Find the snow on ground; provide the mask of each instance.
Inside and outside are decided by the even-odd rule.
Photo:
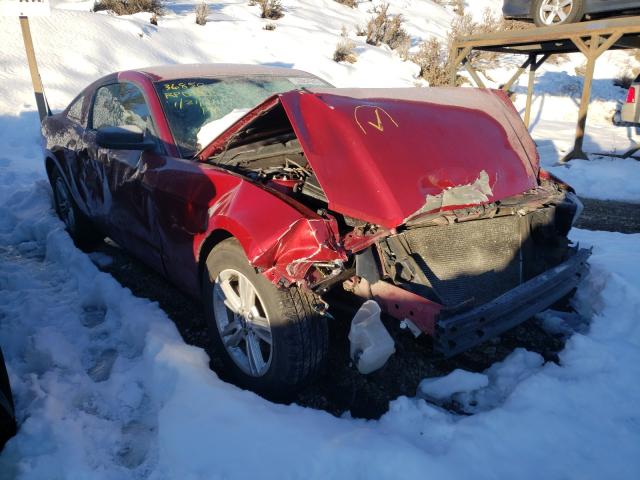
[[[594,248],[591,274],[578,291],[577,305],[592,325],[577,325],[557,365],[520,349],[461,389],[440,389],[477,413],[471,416],[457,416],[417,398],[398,398],[379,421],[357,420],[294,406],[276,405],[219,380],[209,369],[205,352],[185,344],[166,314],[154,303],[136,297],[93,264],[92,259],[75,248],[52,211],[40,153],[36,114],[16,18],[0,18],[0,147],[0,344],[5,352],[16,399],[21,430],[0,455],[0,479],[90,479],[333,478],[640,478],[640,389],[636,388],[640,372],[640,235],[574,231],[574,239]],[[352,11],[330,0],[283,1],[288,11],[273,33],[262,30],[264,23],[245,0],[215,2],[206,27],[195,26],[190,2],[173,2],[157,28],[149,25],[147,13],[123,18],[85,12],[88,2],[63,4],[76,10],[54,10],[52,17],[32,19],[33,36],[52,108],[61,109],[89,82],[110,71],[141,65],[181,62],[228,61],[286,65],[310,71],[339,86],[413,86],[418,68],[384,48],[369,47],[357,38],[360,60],[354,65],[339,65],[330,60],[343,23],[352,31],[368,17],[369,1]],[[564,114],[576,106],[561,87],[577,82],[569,70],[557,85],[552,75],[535,103],[546,105],[541,114],[535,113],[533,132],[539,142],[545,165],[552,166],[570,141],[574,120]],[[551,168],[594,196],[640,199],[637,165],[608,159]],[[429,17],[430,34],[445,35],[448,12],[426,0],[395,0],[391,7],[413,9],[412,28],[420,31]],[[612,140],[619,131],[595,114],[588,141],[600,149],[624,149],[627,144]],[[603,91],[602,109],[607,110],[620,92],[609,91],[606,72],[599,73]]]
[[[589,331],[572,335],[558,365],[544,364],[538,355],[518,350],[473,386],[476,414],[470,417],[453,415],[419,399],[400,398],[390,404],[390,411],[378,421],[353,420],[295,406],[278,406],[219,380],[209,369],[204,351],[184,344],[172,323],[156,304],[136,298],[106,273],[99,272],[88,257],[76,249],[51,211],[49,188],[41,181],[29,187],[16,190],[0,209],[0,334],[16,395],[21,431],[0,456],[0,478],[61,479],[188,478],[368,478],[595,478],[636,478],[640,471],[640,393],[636,387],[640,372],[640,264],[639,235],[576,231],[574,237],[585,245],[595,245],[592,274],[580,290],[579,300],[594,319]]]

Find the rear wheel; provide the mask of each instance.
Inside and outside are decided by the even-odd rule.
[[[72,196],[64,179],[55,167],[50,177],[53,193],[54,208],[60,219],[64,222],[66,229],[70,235],[79,246],[90,246],[100,242],[104,239],[104,235],[101,234],[78,208]]]
[[[577,22],[581,20],[584,15],[584,4],[583,0],[535,0],[533,7],[533,17],[534,21],[537,26],[551,26]]]
[[[239,243],[234,239],[228,239],[216,246],[208,256],[202,280],[205,312],[214,353],[221,359],[224,370],[221,375],[229,375],[237,384],[271,398],[284,399],[308,382],[321,368],[327,355],[328,331],[325,317],[317,313],[313,308],[314,296],[296,287],[280,290],[250,265]]]

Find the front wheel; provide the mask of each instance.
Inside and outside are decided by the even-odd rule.
[[[583,0],[536,0],[533,5],[533,17],[534,23],[538,26],[551,26],[577,22],[581,20],[584,14],[584,9]]]
[[[284,399],[312,379],[322,367],[326,359],[328,346],[328,330],[325,318],[313,309],[314,295],[296,287],[280,290],[250,265],[239,243],[234,239],[228,239],[216,246],[208,256],[202,279],[205,313],[211,339],[212,350],[221,359],[224,371],[220,373],[225,377],[227,373],[239,385],[271,398]]]

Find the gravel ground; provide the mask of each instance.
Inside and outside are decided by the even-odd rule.
[[[338,416],[348,411],[353,417],[378,418],[387,410],[389,401],[401,395],[415,396],[418,384],[423,378],[444,375],[458,368],[480,373],[494,363],[503,359],[516,348],[521,347],[540,354],[548,361],[557,361],[557,354],[564,348],[564,338],[545,332],[533,318],[511,331],[471,350],[448,360],[438,357],[433,351],[429,338],[423,335],[416,340],[408,331],[399,329],[398,322],[389,317],[383,319],[396,342],[396,352],[382,369],[369,375],[361,375],[351,364],[348,353],[349,349],[347,336],[350,322],[358,306],[344,293],[336,293],[331,301],[334,320],[330,324],[330,355],[327,369],[316,382],[300,392],[294,400],[296,404],[324,410]],[[113,259],[110,264],[101,268],[113,276],[136,295],[156,301],[174,322],[187,343],[204,348],[208,351],[208,337],[200,304],[169,283],[161,276],[127,254],[115,244],[107,241],[94,250],[108,255]],[[632,204],[584,199],[585,211],[577,226],[586,229],[617,231],[627,233],[640,232],[640,204]],[[211,367],[220,373],[216,359],[212,357]]]
[[[584,212],[576,225],[579,228],[590,230],[594,230],[615,231],[625,233],[636,233],[640,232],[640,203],[627,203],[623,202],[598,200],[582,198],[585,208]]]

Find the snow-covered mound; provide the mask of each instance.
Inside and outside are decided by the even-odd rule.
[[[438,386],[438,396],[451,395],[477,413],[472,416],[456,416],[418,398],[398,398],[379,421],[361,421],[294,406],[276,405],[219,380],[208,368],[208,358],[201,349],[185,345],[167,315],[154,303],[136,297],[93,265],[106,259],[89,257],[75,248],[52,211],[42,163],[37,118],[17,19],[0,18],[0,261],[0,344],[6,354],[21,430],[0,455],[0,479],[37,479],[384,478],[639,478],[640,474],[640,321],[640,235],[575,231],[575,240],[594,247],[591,274],[579,290],[578,303],[593,324],[579,326],[556,365],[521,349],[479,376],[456,374],[464,385],[453,389],[450,379],[424,383]],[[145,14],[123,17],[88,12],[92,2],[61,2],[50,17],[31,19],[34,40],[48,97],[54,109],[61,109],[89,82],[114,70],[152,64],[225,61],[286,65],[307,70],[339,86],[412,86],[419,68],[386,48],[369,46],[353,32],[369,18],[370,1],[352,10],[331,0],[284,0],[286,14],[271,32],[246,0],[214,1],[207,26],[194,24],[194,2],[172,2],[156,28]],[[541,72],[543,89],[536,102],[552,113],[534,114],[534,128],[546,165],[554,163],[571,138],[575,105],[561,86],[577,82],[570,62]],[[640,201],[640,169],[635,164],[605,160],[591,164],[574,163],[569,171],[587,192],[606,197],[620,195]],[[415,42],[430,35],[445,36],[453,14],[428,0],[393,0],[392,10],[404,13]],[[337,64],[331,58],[343,24],[357,44],[359,59],[355,65]],[[619,133],[595,113],[589,140],[595,147],[609,148]],[[611,74],[600,71],[602,108],[615,103],[616,90],[608,91]],[[624,133],[616,149],[629,144]]]
[[[640,363],[640,248],[640,235],[576,232],[576,239],[595,246],[592,275],[580,290],[581,302],[593,310],[593,322],[588,332],[573,334],[558,364],[545,364],[539,355],[520,350],[488,371],[484,381],[471,386],[476,414],[470,417],[450,414],[420,399],[400,398],[390,404],[390,411],[378,421],[353,420],[295,406],[278,406],[219,380],[209,369],[204,351],[185,345],[172,323],[156,304],[136,298],[76,249],[51,211],[49,190],[42,181],[13,193],[0,207],[0,336],[16,395],[21,430],[0,456],[0,478],[39,479],[220,478],[425,478],[636,478],[640,468],[640,425],[638,416]]]

